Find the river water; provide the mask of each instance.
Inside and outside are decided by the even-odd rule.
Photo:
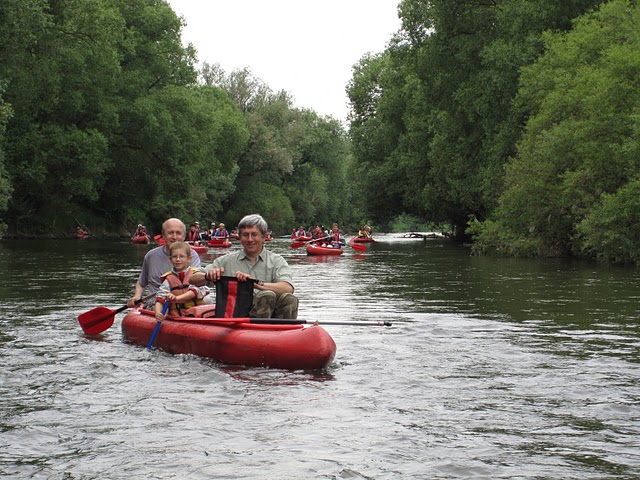
[[[292,266],[301,303],[299,317],[311,320],[390,320],[393,327],[326,325],[338,348],[335,360],[327,371],[313,373],[224,366],[192,356],[174,356],[122,343],[119,314],[113,326],[100,337],[84,337],[76,316],[101,304],[116,310],[130,297],[147,246],[133,246],[124,241],[0,241],[0,267],[5,279],[0,284],[0,399],[0,474],[3,478],[88,479],[524,479],[640,479],[640,272],[634,268],[606,267],[574,261],[479,258],[443,239],[405,239],[383,235],[362,255],[349,248],[342,257],[307,257],[303,249],[292,250],[286,240],[275,240],[268,248],[283,254]],[[202,258],[206,264],[215,257],[212,251]]]

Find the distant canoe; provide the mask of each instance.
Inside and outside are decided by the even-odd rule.
[[[291,239],[294,241],[300,241],[305,242],[303,241],[308,241],[312,240],[313,237],[310,235],[306,236],[291,236]]]
[[[199,254],[203,254],[207,252],[207,247],[203,245],[190,245],[191,249],[192,250]]]
[[[338,256],[343,254],[343,249],[334,247],[323,247],[323,246],[311,243],[312,244],[307,244],[306,249],[308,255],[325,255]]]
[[[207,245],[211,247],[222,248],[228,248],[232,246],[232,242],[227,238],[225,237],[215,237],[208,240],[207,241]]]
[[[139,235],[131,238],[131,243],[136,244],[149,244],[150,240],[149,236],[145,235]]]
[[[350,242],[357,243],[373,243],[376,241],[372,238],[374,237],[355,237],[351,239]]]

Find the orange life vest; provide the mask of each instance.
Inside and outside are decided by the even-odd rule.
[[[199,231],[198,230],[194,231],[190,230],[187,232],[187,236],[186,241],[191,242],[199,241],[201,240],[201,236]]]
[[[185,274],[183,279],[180,279],[180,276],[172,270],[162,275],[161,280],[163,283],[166,279],[169,283],[171,293],[178,296],[187,292],[192,287],[189,283],[189,280],[193,272],[198,270],[194,267],[190,267],[186,272],[180,272]],[[169,314],[175,316],[183,316],[187,315],[187,310],[197,305],[201,305],[205,302],[201,299],[194,298],[185,302],[177,303],[171,302]]]

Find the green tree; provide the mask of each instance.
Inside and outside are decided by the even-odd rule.
[[[542,51],[541,34],[544,30],[569,28],[571,18],[600,2],[576,2],[502,0],[495,2],[469,2],[465,0],[403,0],[399,8],[403,26],[384,53],[374,58],[366,57],[355,69],[349,93],[354,113],[351,131],[357,168],[367,190],[380,189],[393,206],[381,204],[381,195],[368,199],[367,209],[375,220],[384,221],[399,213],[418,214],[427,221],[452,224],[457,232],[463,235],[469,215],[484,218],[496,205],[496,198],[501,190],[505,163],[514,150],[522,125],[522,117],[513,107],[521,68],[534,60]]]
[[[222,211],[222,202],[233,192],[235,178],[238,171],[237,159],[246,146],[248,135],[242,115],[221,90],[213,87],[191,87],[167,86],[137,100],[130,105],[121,122],[125,135],[115,137],[111,147],[113,158],[117,160],[117,170],[112,179],[112,188],[103,192],[104,215],[114,215],[118,218],[134,218],[138,215],[145,215],[156,225],[171,215],[183,218],[217,217]]]
[[[604,224],[613,229],[608,238],[619,237],[629,232],[627,225],[635,221],[635,213],[629,209],[628,191],[636,191],[626,186],[637,181],[639,172],[638,114],[640,105],[638,82],[640,71],[640,46],[637,32],[640,25],[640,7],[627,1],[617,0],[604,5],[596,12],[585,15],[576,20],[574,29],[568,33],[548,33],[544,36],[546,52],[537,62],[524,70],[518,100],[523,111],[530,116],[515,157],[508,167],[504,192],[500,197],[500,204],[490,222],[475,227],[478,239],[476,251],[494,250],[524,255],[556,255],[583,254],[611,261],[637,259],[634,242],[624,244],[631,250],[617,251],[601,240],[603,234],[596,229]],[[619,223],[616,228],[611,221],[614,217]]]
[[[6,82],[6,101],[13,107],[14,115],[7,127],[7,169],[14,191],[10,205],[10,217],[16,226],[23,218],[34,216],[30,226],[37,230],[39,221],[50,222],[75,203],[90,203],[98,198],[109,164],[106,154],[107,141],[103,132],[113,124],[114,117],[105,105],[107,92],[119,68],[113,45],[119,37],[118,30],[122,24],[115,10],[104,2],[83,2],[79,0],[53,3],[33,0],[3,2],[1,16],[7,20],[3,25],[2,75]]]
[[[8,20],[0,30],[1,78],[7,85],[5,98],[15,113],[7,125],[6,146],[6,166],[13,189],[8,217],[16,230],[24,218],[29,217],[31,231],[48,230],[62,217],[74,218],[80,212],[113,227],[144,218],[158,225],[169,214],[190,218],[222,211],[222,202],[233,192],[239,154],[246,148],[247,132],[242,115],[221,90],[197,85],[195,49],[181,45],[182,22],[164,0],[69,0],[64,2],[37,0],[14,0],[0,5],[0,18]]]
[[[351,215],[353,196],[348,179],[349,145],[346,133],[338,121],[334,119],[321,117],[313,110],[302,110],[300,121],[303,128],[303,133],[298,141],[300,155],[294,164],[293,174],[285,177],[283,187],[291,203],[295,216],[296,223],[306,225],[318,223],[329,225],[334,222],[343,223],[352,221]]]
[[[0,87],[0,235],[2,235],[6,229],[6,224],[4,220],[12,190],[10,182],[6,172],[4,158],[4,149],[6,124],[11,117],[12,113],[11,107],[4,102],[2,96],[3,91]]]
[[[349,216],[349,187],[346,179],[349,150],[347,137],[341,125],[334,119],[321,117],[311,110],[295,108],[289,94],[283,91],[275,93],[247,68],[227,73],[217,64],[211,65],[205,63],[200,73],[201,83],[221,87],[244,114],[249,134],[248,146],[239,159],[239,170],[236,182],[236,190],[226,203],[228,221],[233,223],[241,217],[243,212],[256,212],[265,214],[265,208],[272,212],[268,220],[273,230],[288,232],[293,224],[341,221]],[[264,200],[263,195],[272,195],[273,200]]]

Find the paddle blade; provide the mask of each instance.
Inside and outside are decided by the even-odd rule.
[[[105,331],[113,324],[116,311],[101,306],[93,309],[80,315],[78,318],[80,325],[86,335],[96,335]]]
[[[291,248],[299,248],[305,245],[307,243],[305,242],[294,242],[291,244]]]
[[[366,246],[361,244],[355,243],[350,243],[349,245],[355,250],[359,252],[365,252],[366,250]]]

